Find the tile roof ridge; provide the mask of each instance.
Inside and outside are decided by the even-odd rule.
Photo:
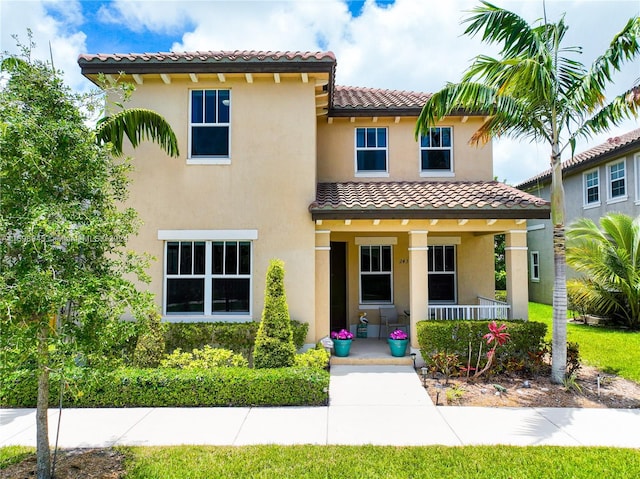
[[[329,58],[335,61],[336,58],[334,52],[330,51],[272,50],[197,50],[195,51],[150,52],[108,53],[97,53],[93,54],[85,53],[80,54],[78,58],[88,61],[99,59],[103,61],[112,60],[119,61],[126,58],[132,61],[139,59],[143,60],[151,58],[156,58],[157,60],[199,58],[203,60],[209,58],[225,58],[234,59],[243,57],[248,59],[253,58],[270,58],[278,60],[284,58],[289,60],[293,60],[299,58],[304,60],[312,58],[318,59]]]

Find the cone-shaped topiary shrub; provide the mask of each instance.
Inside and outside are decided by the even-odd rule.
[[[284,286],[284,262],[275,258],[270,263],[266,276],[265,301],[261,322],[256,337],[254,352],[254,368],[276,368],[293,366],[296,350],[294,345],[289,313]]]

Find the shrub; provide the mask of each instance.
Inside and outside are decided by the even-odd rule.
[[[284,285],[284,263],[280,260],[272,260],[266,274],[265,301],[262,318],[256,337],[254,352],[254,368],[271,368],[288,367],[294,364],[295,351]]]
[[[165,345],[164,334],[165,325],[161,321],[161,317],[159,313],[153,312],[141,322],[140,328],[144,331],[138,336],[133,356],[133,364],[137,367],[154,367],[158,365],[164,354]]]
[[[311,349],[301,354],[297,354],[295,357],[295,367],[308,367],[320,369],[325,369],[328,367],[331,354],[322,347],[314,349]]]
[[[248,362],[242,355],[226,349],[214,348],[206,345],[201,349],[194,349],[191,353],[187,352],[182,352],[179,348],[177,349],[160,362],[160,367],[165,368],[198,369],[207,369],[219,367],[248,367]]]
[[[143,369],[123,368],[112,371],[99,371],[86,369],[75,375],[70,386],[64,388],[63,404],[67,407],[182,407],[225,406],[263,406],[326,405],[328,401],[329,373],[320,369],[308,368],[253,369],[232,367],[205,370],[193,369]],[[34,407],[37,395],[37,381],[33,371],[18,370],[0,379],[0,407]],[[56,406],[59,399],[60,376],[56,373],[51,376],[50,406]]]

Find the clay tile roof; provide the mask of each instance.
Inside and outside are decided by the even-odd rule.
[[[424,219],[453,218],[511,218],[515,219],[534,218],[548,218],[550,209],[547,201],[496,181],[481,181],[477,182],[367,182],[321,183],[317,185],[316,200],[308,207],[314,219],[349,219],[366,218],[389,219],[420,218]]]
[[[636,129],[622,135],[610,138],[605,142],[578,154],[562,163],[563,176],[565,176],[573,171],[580,171],[588,168],[600,162],[610,160],[618,156],[624,155],[631,150],[640,149],[640,129]],[[546,183],[551,181],[551,169],[547,169],[541,173],[517,185],[517,188],[525,190],[537,184]]]
[[[358,87],[336,86],[334,93],[334,100],[333,104],[334,108],[378,108],[401,107],[421,109],[424,105],[431,95],[426,93]]]

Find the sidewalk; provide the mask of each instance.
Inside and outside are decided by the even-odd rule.
[[[606,446],[640,448],[640,410],[592,409],[436,407],[422,388],[418,377],[411,366],[336,366],[331,367],[330,405],[325,407],[247,408],[142,408],[120,409],[63,409],[58,446],[64,448],[87,447],[107,447],[115,445],[178,445],[182,444],[221,445],[275,444],[430,445],[517,445]],[[13,445],[36,446],[35,410],[31,409],[0,409],[0,446]],[[55,442],[59,410],[49,409],[50,442]]]

